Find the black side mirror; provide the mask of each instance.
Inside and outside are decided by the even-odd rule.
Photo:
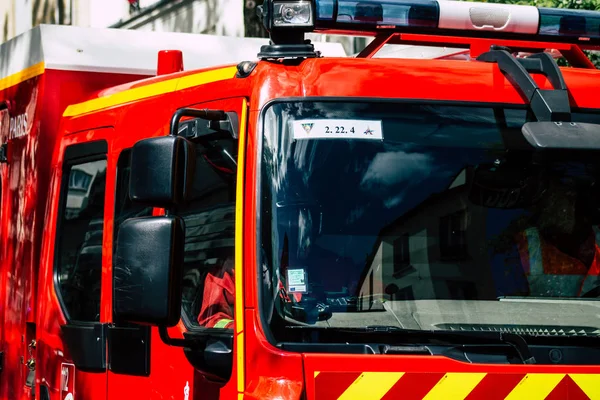
[[[193,182],[193,172],[195,168],[195,149],[192,143],[184,137],[178,136],[166,136],[144,139],[139,141],[133,146],[131,160],[130,196],[133,201],[157,207],[167,208],[184,204],[189,196]]]
[[[118,234],[115,264],[113,270],[113,311],[115,319],[123,321],[158,326],[173,327],[179,322],[181,315],[181,296],[183,273],[185,230],[183,219],[176,216],[160,216],[158,217],[144,217],[126,220],[121,226]]]
[[[551,122],[543,121],[541,122],[529,122],[524,124],[522,128],[522,133],[524,137],[536,151],[545,150],[574,150],[595,151],[600,150],[600,125],[588,123],[560,122]]]

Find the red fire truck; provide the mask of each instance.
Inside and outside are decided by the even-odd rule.
[[[443,0],[266,0],[258,13],[271,37],[256,54],[214,66],[183,70],[182,52],[194,54],[189,35],[158,39],[162,34],[103,31],[72,30],[59,41],[39,34],[56,28],[43,27],[28,33],[29,46],[5,45],[2,49],[1,219],[1,399],[396,399],[600,399],[600,208],[600,100],[597,96],[600,74],[585,52],[600,50],[600,12]],[[375,39],[355,57],[327,56],[305,37],[312,32],[370,36]],[[216,64],[208,40],[197,37],[196,63]],[[377,57],[384,49],[410,45],[418,58]],[[236,41],[213,41],[214,54],[236,59]],[[154,72],[138,55],[156,55]],[[79,44],[95,42],[95,52]]]

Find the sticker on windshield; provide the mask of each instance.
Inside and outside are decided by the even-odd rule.
[[[294,139],[348,139],[383,140],[382,125],[381,120],[362,120],[340,119],[322,119],[320,120],[297,120],[293,122],[293,129]]]
[[[304,269],[290,269],[287,271],[288,285],[288,292],[293,293],[305,293],[307,290],[306,277],[306,273]]]

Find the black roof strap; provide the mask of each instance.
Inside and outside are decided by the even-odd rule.
[[[568,91],[562,75],[556,62],[549,54],[544,52],[536,53],[525,58],[516,58],[504,48],[493,48],[489,51],[484,53],[477,57],[478,61],[497,63],[500,69],[511,83],[517,87],[521,94],[525,98],[538,121],[556,121],[571,122],[571,112]],[[543,73],[555,89],[540,89],[529,73]]]

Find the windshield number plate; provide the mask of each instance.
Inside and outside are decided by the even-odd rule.
[[[343,119],[313,119],[309,120],[299,120],[293,121],[293,129],[294,139],[343,139],[366,140],[383,140],[382,124],[380,120],[365,120]]]

